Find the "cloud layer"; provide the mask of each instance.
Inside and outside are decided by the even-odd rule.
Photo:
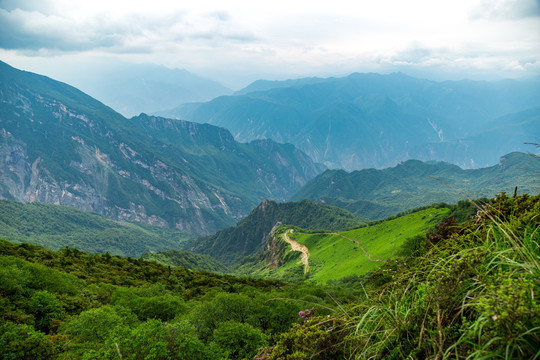
[[[271,2],[223,1],[201,0],[194,4],[181,6],[180,2],[163,0],[146,1],[12,0],[0,0],[0,54],[16,60],[26,56],[43,57],[67,54],[124,56],[140,61],[153,62],[169,66],[212,71],[219,73],[219,69],[266,73],[330,73],[338,68],[346,71],[381,70],[404,67],[428,67],[459,71],[495,71],[523,73],[539,72],[540,38],[540,8],[538,0],[457,0],[446,3],[426,0],[361,2],[352,6],[350,1],[336,0],[331,3],[275,0]]]

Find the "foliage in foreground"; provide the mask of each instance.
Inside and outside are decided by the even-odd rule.
[[[495,198],[490,205],[480,208],[474,219],[464,224],[448,218],[423,238],[410,241],[403,253],[410,255],[395,259],[363,279],[366,290],[364,301],[322,318],[313,318],[310,322],[295,326],[281,337],[273,347],[264,349],[259,355],[259,359],[315,359],[344,358],[367,359],[513,359],[540,358],[540,306],[538,302],[540,271],[540,194],[531,198],[527,194],[511,199],[503,193]]]
[[[28,244],[13,244],[0,239],[0,359],[241,359],[255,356],[259,348],[276,341],[280,333],[287,331],[296,321],[298,312],[308,303],[328,308],[335,298],[347,299],[338,293],[329,293],[320,287],[304,285],[290,285],[276,281],[234,277],[165,266],[140,259],[124,258],[107,254],[92,255],[73,249],[65,249],[56,252]]]

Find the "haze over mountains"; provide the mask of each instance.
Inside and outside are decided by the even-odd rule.
[[[314,159],[330,167],[350,170],[373,167],[380,168],[392,166],[406,159],[440,160],[471,168],[493,165],[502,154],[514,151],[525,151],[529,149],[523,142],[537,142],[539,131],[540,82],[507,80],[495,82],[473,81],[453,81],[437,82],[413,78],[400,73],[387,75],[355,73],[343,78],[311,78],[283,81],[258,81],[232,96],[220,97],[205,103],[182,105],[171,111],[160,114],[192,121],[212,124],[228,128],[239,142],[267,138],[282,142],[290,142]]]
[[[248,214],[263,198],[286,199],[324,168],[291,145],[278,144],[270,140],[256,141],[246,144],[236,142],[227,130],[213,126],[142,115],[128,119],[71,86],[35,74],[17,70],[4,63],[0,63],[0,91],[2,104],[0,112],[1,131],[0,156],[1,197],[26,202],[38,201],[71,206],[105,215],[114,219],[137,221],[207,234],[231,224]]]
[[[75,68],[67,68],[61,71],[62,79],[112,108],[126,117],[136,116],[143,112],[148,114],[162,110],[169,109],[184,103],[200,101],[208,101],[218,96],[231,94],[231,90],[216,82],[202,77],[183,69],[170,69],[163,66],[148,64],[137,64],[119,61],[93,59]]]

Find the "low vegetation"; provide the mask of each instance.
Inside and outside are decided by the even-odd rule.
[[[297,321],[297,315],[308,303],[323,309],[332,308],[336,298],[346,302],[353,300],[348,294],[311,285],[291,285],[272,280],[260,280],[201,272],[167,266],[139,259],[125,258],[104,254],[91,255],[72,248],[53,251],[29,244],[16,244],[0,240],[0,359],[230,359],[253,358],[260,347],[273,343]],[[322,310],[329,315],[331,310]]]
[[[342,358],[365,359],[533,359],[539,358],[540,332],[540,306],[538,302],[540,267],[540,195],[532,197],[526,194],[511,199],[503,193],[486,206],[480,208],[475,218],[463,224],[452,218],[447,218],[425,236],[412,238],[404,244],[401,256],[387,262],[376,270],[361,278],[349,279],[349,284],[359,284],[365,291],[354,305],[346,305],[329,316],[313,316],[281,336],[276,345],[262,350],[258,359],[331,359]]]
[[[166,266],[153,262],[104,254],[93,255],[71,248],[52,251],[38,246],[0,241],[0,359],[15,359],[284,359],[537,359],[540,341],[540,307],[538,300],[540,269],[540,195],[509,197],[503,193],[488,204],[431,207],[370,226],[339,232],[292,233],[293,237],[309,246],[317,241],[352,242],[342,237],[364,239],[361,252],[369,253],[372,261],[380,257],[385,259],[367,272],[339,270],[343,278],[336,279],[313,273],[313,281],[327,282],[324,286],[305,281],[295,285],[274,280],[235,277]],[[312,268],[318,265],[316,259],[331,258],[332,247],[312,247]],[[452,215],[468,219],[472,207],[477,211],[472,219],[462,222]],[[385,238],[387,248],[379,250],[373,245]],[[390,244],[398,228],[403,239]]]

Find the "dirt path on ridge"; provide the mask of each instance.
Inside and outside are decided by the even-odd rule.
[[[288,243],[289,243],[293,251],[297,251],[302,253],[301,257],[301,261],[304,265],[304,273],[308,273],[309,271],[309,256],[310,256],[308,248],[305,245],[301,244],[294,240],[289,237],[289,233],[293,233],[293,229],[288,229],[283,235],[283,239]]]
[[[339,236],[345,239],[355,243],[364,253],[368,258],[371,261],[376,261],[383,262],[387,260],[381,259],[373,259],[369,253],[361,246],[357,240],[349,238],[343,235],[336,233],[330,233],[330,234]]]

